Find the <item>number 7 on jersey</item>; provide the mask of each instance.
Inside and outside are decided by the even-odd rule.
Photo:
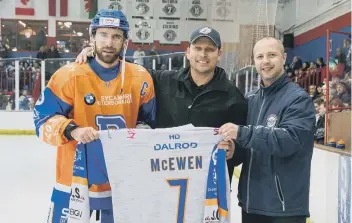
[[[188,187],[188,179],[167,179],[167,181],[170,187],[178,187],[179,191],[179,195],[177,208],[177,212],[176,219],[177,219],[176,223],[184,223],[184,219],[186,206],[187,193]]]

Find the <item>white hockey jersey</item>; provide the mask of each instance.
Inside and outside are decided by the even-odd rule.
[[[230,222],[230,191],[226,163],[226,151],[216,146],[221,139],[216,130],[211,128],[194,128],[190,130],[172,128],[151,130],[141,129],[122,129],[117,131],[100,133],[100,143],[91,143],[84,146],[86,150],[83,156],[81,151],[80,168],[74,172],[73,187],[78,189],[84,197],[88,197],[88,185],[90,185],[89,172],[93,171],[106,170],[106,176],[109,180],[111,186],[114,222],[133,223],[224,223]],[[77,202],[71,199],[70,210],[76,211],[68,222],[89,222],[89,199]],[[103,153],[106,167],[92,167],[81,161],[94,162],[94,157],[89,154],[101,149]]]

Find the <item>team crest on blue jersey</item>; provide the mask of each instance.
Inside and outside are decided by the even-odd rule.
[[[85,103],[88,105],[93,105],[95,103],[96,99],[94,95],[95,94],[89,93],[88,93],[84,98]]]

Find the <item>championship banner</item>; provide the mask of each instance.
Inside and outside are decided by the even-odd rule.
[[[154,30],[156,27],[156,21],[154,20],[133,19],[132,19],[131,22],[131,28],[132,42],[137,43],[153,43],[154,39]]]
[[[158,23],[159,39],[161,44],[180,44],[182,39],[181,34],[183,32],[179,31],[182,30],[181,27],[181,22],[178,20],[159,20]]]
[[[139,17],[144,16],[149,17],[153,17],[154,13],[154,9],[155,1],[153,0],[132,0],[132,4],[133,12],[132,17]]]
[[[196,0],[188,0],[188,19],[191,20],[207,20],[207,7],[208,5],[206,1]]]
[[[176,18],[180,19],[180,0],[161,0],[161,5],[158,4],[158,8],[160,9],[159,14],[159,18]]]
[[[127,0],[98,0],[98,10],[103,9],[109,9],[120,10],[124,12],[126,15],[127,4]]]
[[[212,3],[212,20],[217,21],[234,21],[235,13],[236,12],[235,9],[234,1],[230,0],[213,0]]]

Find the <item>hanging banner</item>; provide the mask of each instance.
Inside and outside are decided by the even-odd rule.
[[[191,20],[207,20],[207,5],[208,7],[207,1],[195,0],[188,0],[188,19]]]
[[[161,0],[161,7],[157,7],[160,9],[159,14],[159,18],[173,18],[180,19],[180,0]]]
[[[22,15],[33,16],[35,15],[34,4],[34,0],[16,0],[15,13],[15,15]]]
[[[137,43],[153,43],[154,39],[154,30],[156,27],[156,21],[154,20],[133,19],[132,19],[131,24],[131,28],[132,42]]]
[[[49,16],[56,16],[56,0],[48,0],[48,8]]]
[[[181,38],[181,33],[183,32],[179,31],[184,29],[181,29],[181,22],[178,20],[159,20],[158,23],[159,39],[161,44],[180,44],[182,39]]]
[[[154,13],[155,1],[153,0],[132,0],[132,4],[133,12],[132,17],[139,17],[143,16],[148,17],[153,17]]]
[[[212,3],[212,20],[217,21],[234,21],[235,11],[235,5],[233,0],[213,0]]]
[[[85,7],[81,7],[81,17],[86,18],[92,19],[97,14],[98,10],[98,0],[83,0],[84,6]]]
[[[127,4],[127,0],[98,0],[98,10],[105,9],[110,9],[119,10],[123,11],[126,15]]]

